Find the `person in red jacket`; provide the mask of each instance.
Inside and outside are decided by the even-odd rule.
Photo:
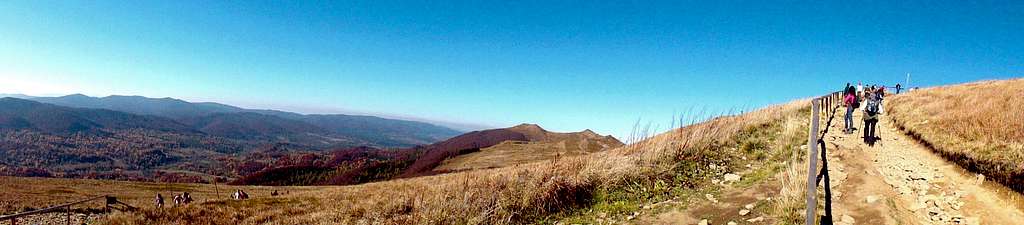
[[[844,117],[845,126],[844,133],[852,133],[855,128],[852,126],[854,125],[853,120],[853,113],[855,108],[856,100],[856,92],[847,92],[844,97],[843,102],[846,109],[846,113]]]

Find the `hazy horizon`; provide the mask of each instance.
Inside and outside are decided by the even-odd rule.
[[[500,127],[481,124],[470,124],[448,121],[443,121],[420,118],[408,115],[390,115],[382,113],[353,111],[342,109],[320,108],[310,108],[268,105],[259,103],[241,104],[230,103],[214,101],[205,101],[179,98],[172,96],[153,96],[131,95],[117,94],[101,96],[97,96],[80,93],[62,94],[53,94],[31,95],[19,93],[6,93],[0,92],[0,98],[5,97],[61,97],[78,94],[84,95],[90,97],[100,98],[114,96],[134,96],[157,99],[164,98],[169,98],[181,100],[192,103],[211,103],[224,104],[247,109],[268,110],[275,110],[303,114],[307,115],[314,114],[337,114],[367,116],[372,116],[390,119],[395,119],[425,122],[446,127],[465,132],[487,129],[499,128]]]

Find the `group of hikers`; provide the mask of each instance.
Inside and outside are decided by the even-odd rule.
[[[173,202],[175,207],[189,204],[194,201],[191,196],[188,192],[183,192],[182,194],[173,196]],[[250,198],[248,193],[240,189],[235,189],[237,190],[230,195],[233,200],[244,200]],[[155,204],[157,208],[162,208],[164,205],[164,199],[163,195],[158,193],[155,198]],[[275,189],[271,195],[276,196],[280,194]]]
[[[173,200],[174,206],[186,205],[192,202],[193,202],[193,200],[191,196],[188,192],[183,192],[182,194],[173,196]],[[164,197],[160,194],[158,193],[155,198],[155,203],[157,208],[162,208],[164,205]]]
[[[861,109],[863,112],[863,139],[866,144],[873,145],[877,139],[876,132],[876,126],[880,116],[883,112],[883,106],[882,104],[886,94],[886,87],[873,85],[866,87],[859,83],[855,86],[851,86],[848,82],[843,91],[843,104],[846,108],[844,133],[851,134],[857,129],[854,127],[853,116],[855,109]],[[901,88],[901,84],[897,84],[895,89],[898,94]]]

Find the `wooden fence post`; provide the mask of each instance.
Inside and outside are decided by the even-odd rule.
[[[814,225],[816,214],[816,185],[817,187],[816,177],[817,165],[818,161],[817,135],[819,123],[819,118],[818,116],[820,104],[818,101],[812,101],[811,125],[807,144],[809,153],[809,160],[807,186],[807,200],[806,225]]]

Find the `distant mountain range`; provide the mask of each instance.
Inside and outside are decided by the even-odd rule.
[[[369,116],[301,114],[283,111],[247,109],[218,103],[194,103],[171,98],[149,98],[138,96],[111,96],[99,98],[77,94],[59,97],[36,97],[20,95],[0,98],[0,175],[165,181],[170,182],[207,182],[214,178],[239,184],[283,185],[351,184],[464,170],[491,168],[550,159],[560,155],[588,153],[621,146],[621,142],[610,136],[601,136],[589,130],[571,133],[549,132],[534,124],[464,133],[448,128],[427,123]]]
[[[69,134],[79,132],[99,132],[103,129],[120,129],[135,128],[171,132],[196,133],[190,127],[167,118],[134,114],[102,109],[90,109],[65,107],[16,98],[0,98],[0,128],[17,129],[24,129],[57,134]]]
[[[200,132],[215,136],[235,139],[296,142],[317,146],[357,146],[361,145],[379,147],[406,147],[428,144],[463,133],[453,129],[422,122],[388,119],[378,117],[335,114],[327,115],[307,115],[283,111],[248,109],[217,103],[206,102],[194,103],[172,98],[150,98],[139,96],[124,96],[92,97],[78,94],[58,97],[36,97],[21,95],[11,95],[18,98],[65,107],[88,109],[101,109],[143,116],[148,119],[165,123],[169,120],[178,124],[167,125],[171,128],[183,125]],[[72,109],[58,110],[70,114],[92,112],[101,118],[108,113],[93,111],[83,111]],[[50,114],[36,113],[28,116],[43,120]],[[48,105],[41,108],[54,109]],[[60,130],[45,130],[52,133]],[[68,126],[75,124],[62,123]]]

